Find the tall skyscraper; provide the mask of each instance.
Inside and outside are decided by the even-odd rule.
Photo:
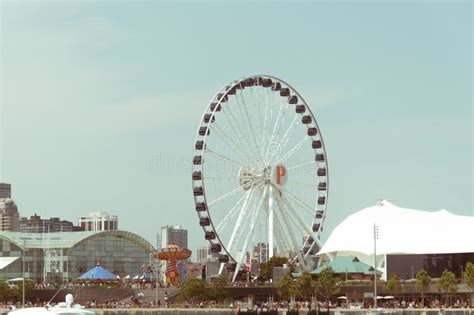
[[[268,244],[266,243],[258,243],[254,248],[252,254],[252,259],[257,260],[255,261],[259,264],[268,261]]]
[[[178,246],[182,248],[188,248],[188,231],[179,225],[168,225],[162,226],[158,238],[159,246],[158,250],[167,246],[168,245],[173,244]],[[177,270],[179,277],[180,282],[184,282],[187,278],[187,274],[186,269],[187,263],[186,261],[178,262]],[[162,269],[161,271],[164,276],[167,267],[166,263],[162,265]]]
[[[19,231],[19,215],[18,208],[14,201],[11,198],[11,185],[4,183],[0,183],[0,231]]]
[[[11,184],[4,183],[0,183],[0,198],[11,198]]]
[[[211,251],[209,243],[208,245],[199,247],[198,248],[196,252],[197,256],[197,262],[200,263],[204,263],[212,261],[217,261],[219,254],[220,253],[215,253]]]
[[[79,218],[79,226],[83,228],[86,231],[101,231],[114,230],[118,230],[118,217],[114,215],[110,215],[106,212],[102,211],[92,212],[88,216]]]
[[[202,246],[197,249],[197,262],[199,263],[203,263],[207,261],[208,261],[211,256],[211,251],[209,246]]]
[[[180,225],[167,225],[161,227],[161,248],[165,247],[170,244],[174,244],[182,248],[187,248],[188,245],[187,230],[182,228]]]

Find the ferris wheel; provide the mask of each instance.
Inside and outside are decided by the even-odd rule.
[[[225,86],[212,98],[203,115],[198,128],[193,157],[192,185],[196,211],[206,240],[210,242],[211,251],[217,254],[221,263],[220,273],[226,265],[228,271],[235,271],[233,277],[234,282],[238,272],[257,254],[263,261],[275,255],[286,256],[303,269],[308,268],[308,258],[321,248],[320,235],[325,217],[328,198],[328,166],[324,143],[317,123],[308,105],[295,89],[281,79],[266,75],[257,75],[236,80]]]

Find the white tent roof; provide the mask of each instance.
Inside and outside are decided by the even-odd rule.
[[[6,267],[12,263],[20,257],[0,257],[0,270],[4,269]]]
[[[430,212],[398,207],[384,200],[375,206],[363,209],[349,216],[335,228],[318,254],[337,252],[338,255],[353,255],[359,253],[373,256],[374,248],[374,224],[378,225],[379,235],[377,242],[377,255],[386,254],[398,254],[459,253],[474,252],[474,217],[457,215],[451,213],[445,210]]]

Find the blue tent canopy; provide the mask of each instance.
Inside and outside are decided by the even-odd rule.
[[[99,265],[101,264],[97,264],[97,265],[85,273],[80,276],[79,279],[84,280],[118,280],[117,276],[113,274],[104,268]]]
[[[146,280],[150,280],[151,278],[151,276],[146,274],[144,274],[140,276],[139,279]]]

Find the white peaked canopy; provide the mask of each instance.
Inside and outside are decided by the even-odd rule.
[[[444,210],[431,212],[402,208],[384,200],[374,206],[363,209],[349,216],[335,228],[318,254],[329,253],[340,255],[353,255],[357,256],[361,253],[373,257],[374,245],[373,228],[374,224],[378,225],[379,235],[377,242],[377,255],[392,254],[418,254],[441,253],[455,253],[474,252],[474,216],[466,216],[456,215]]]
[[[16,260],[20,258],[18,257],[0,257],[0,270],[4,269],[6,267],[12,263]]]

